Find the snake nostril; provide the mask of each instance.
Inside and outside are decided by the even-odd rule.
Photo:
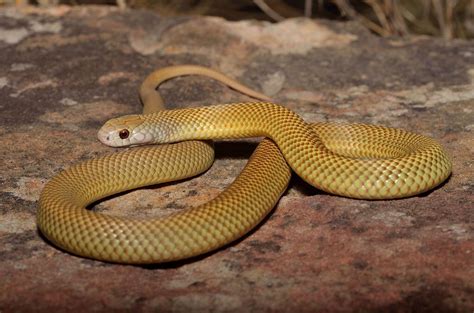
[[[107,136],[106,139],[108,142],[110,140],[110,136]]]

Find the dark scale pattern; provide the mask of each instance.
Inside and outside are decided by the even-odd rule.
[[[448,177],[451,171],[451,163],[447,155],[439,144],[429,138],[401,130],[372,125],[321,123],[310,125],[305,123],[299,116],[282,106],[266,102],[249,102],[210,106],[201,108],[177,110],[156,113],[148,116],[139,127],[153,132],[155,143],[161,143],[194,139],[213,139],[267,136],[275,142],[294,171],[309,183],[320,189],[343,196],[367,199],[384,199],[405,197],[424,192],[438,185]]]
[[[265,139],[258,147],[242,173],[229,188],[209,203],[162,218],[148,220],[119,218],[85,210],[86,206],[97,199],[129,189],[191,176],[208,168],[213,159],[213,149],[205,142],[190,142],[182,144],[139,148],[84,162],[64,171],[50,181],[42,192],[38,214],[38,225],[45,236],[57,245],[73,253],[83,256],[108,261],[128,263],[155,263],[180,259],[204,253],[217,248],[240,237],[258,224],[274,206],[286,188],[291,174],[285,160],[275,145]],[[189,155],[196,156],[193,162],[189,163]],[[175,164],[184,164],[181,168]]]
[[[263,102],[253,102],[168,111],[141,116],[125,117],[109,121],[106,126],[120,125],[137,126],[133,131],[152,137],[156,144],[193,139],[215,139],[266,136],[273,140],[266,139],[260,144],[242,173],[229,188],[209,203],[162,218],[147,220],[117,218],[88,211],[83,208],[95,200],[124,190],[190,176],[208,167],[212,161],[212,149],[205,143],[184,143],[169,146],[140,148],[83,163],[64,171],[47,184],[41,196],[38,223],[41,230],[52,242],[76,254],[102,260],[129,263],[156,263],[191,257],[220,247],[240,237],[260,222],[273,207],[287,186],[290,176],[289,164],[295,172],[313,186],[335,194],[357,198],[379,199],[404,197],[423,192],[441,183],[451,173],[451,163],[441,146],[429,138],[395,129],[367,125],[307,124],[294,113],[279,105]]]

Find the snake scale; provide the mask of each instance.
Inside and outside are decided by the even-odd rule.
[[[98,137],[101,142],[114,147],[145,145],[74,165],[55,176],[45,187],[40,197],[37,220],[40,230],[54,244],[77,255],[111,262],[130,263],[159,263],[187,258],[219,248],[242,236],[256,226],[273,208],[288,185],[291,173],[290,168],[311,185],[328,192],[348,197],[366,199],[388,199],[412,196],[433,188],[445,180],[451,173],[451,161],[441,146],[434,139],[397,129],[363,124],[306,123],[296,114],[284,107],[268,101],[265,97],[210,69],[194,66],[168,67],[153,73],[143,82],[140,92],[146,114],[125,116],[110,120],[99,130]],[[122,191],[192,176],[204,171],[212,164],[213,150],[210,143],[200,140],[248,137],[264,137],[242,172],[228,188],[208,203],[178,212],[164,218],[136,219],[117,217],[86,210],[88,205],[102,198]],[[155,89],[163,81],[173,77],[188,74],[201,74],[217,79],[242,92],[262,100],[258,102],[222,104],[190,109],[164,110],[163,102]],[[166,145],[147,145],[170,143]]]

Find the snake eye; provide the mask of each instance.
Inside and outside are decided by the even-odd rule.
[[[129,136],[129,131],[127,129],[123,129],[119,131],[119,137],[122,139],[127,139]]]

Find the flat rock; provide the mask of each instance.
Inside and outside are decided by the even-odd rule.
[[[189,17],[163,18],[154,13],[93,6],[77,7],[60,6],[49,9],[26,8],[18,9],[0,8],[0,116],[1,170],[0,187],[0,312],[98,311],[223,312],[317,312],[472,312],[474,308],[473,182],[474,178],[474,42],[420,37],[383,39],[375,36],[357,24],[304,19],[289,19],[277,24],[252,21],[230,22],[216,17]],[[395,201],[363,201],[343,198],[320,192],[294,176],[288,190],[270,216],[248,236],[224,248],[199,258],[169,264],[145,267],[110,264],[77,257],[57,249],[40,236],[35,221],[39,194],[47,181],[62,170],[78,162],[115,151],[96,141],[96,130],[109,118],[142,111],[136,92],[143,78],[154,69],[177,64],[200,64],[222,71],[257,90],[261,90],[298,113],[308,122],[325,120],[370,123],[402,128],[436,138],[450,152],[454,164],[453,175],[441,186],[421,196]],[[108,214],[140,216],[154,216],[206,202],[222,191],[240,171],[255,146],[255,139],[218,142],[216,163],[204,175],[178,183],[138,190],[101,202],[97,207]],[[169,107],[197,106],[251,99],[207,78],[193,76],[175,79],[163,84],[160,91]]]

